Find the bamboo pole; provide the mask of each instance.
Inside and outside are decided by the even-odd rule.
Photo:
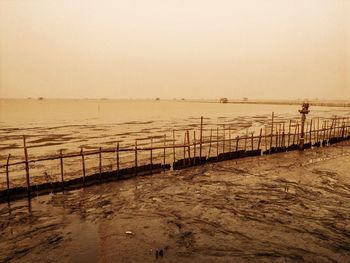
[[[223,126],[223,154],[225,154],[225,123]]]
[[[272,112],[272,116],[271,131],[270,146],[269,153],[271,153],[272,145],[273,137],[273,133],[274,119],[274,112]]]
[[[166,134],[164,134],[164,140],[163,145],[164,143],[163,154],[163,169],[165,172],[166,158]]]
[[[185,167],[186,163],[186,147],[185,147],[187,140],[186,135],[187,137],[187,135],[186,131],[184,135],[184,139],[183,154],[183,164]]]
[[[173,163],[177,162],[176,161],[176,157],[175,146],[175,132],[173,129]]]
[[[11,155],[12,154],[9,154],[7,159],[6,166],[6,176],[7,188],[7,192],[8,202],[10,198],[10,189],[9,174],[9,162]]]
[[[199,157],[199,163],[201,163],[202,155],[202,148],[203,132],[203,116],[201,116],[200,131],[200,142]]]
[[[23,143],[24,149],[25,165],[26,175],[27,191],[29,197],[30,195],[30,180],[29,176],[30,178],[29,170],[28,155],[26,143],[26,138],[24,134],[23,136]]]
[[[300,144],[300,136],[299,123],[297,125],[297,142],[299,146]]]
[[[290,142],[291,128],[292,121],[290,118],[288,132],[288,136],[287,147],[291,146],[290,145]]]
[[[101,183],[102,177],[102,149],[103,148],[99,147],[99,179]]]
[[[219,157],[219,129],[217,126],[217,161]]]
[[[278,146],[279,132],[278,128],[278,124],[276,124],[276,149]]]
[[[265,136],[264,135],[265,148],[266,153],[267,151],[267,128],[265,124],[264,126]]]
[[[135,140],[135,164],[134,173],[137,177],[138,171],[138,151],[137,144],[137,140]]]
[[[119,176],[119,172],[120,168],[119,165],[120,167],[119,158],[119,142],[117,142],[117,147],[116,152],[117,150],[117,176]]]
[[[196,164],[196,134],[194,129],[193,134],[193,136],[194,140],[193,138],[194,150],[194,164]],[[201,148],[201,145],[200,146]]]
[[[208,158],[210,158],[211,151],[212,139],[212,127],[210,130],[210,134],[209,145]]]
[[[61,178],[62,186],[64,189],[64,175],[63,160],[63,156],[62,149],[60,149],[60,166]]]
[[[189,130],[187,130],[187,142],[188,148],[187,146],[188,150],[188,163],[190,166],[191,162],[191,154],[190,141]]]
[[[153,137],[151,137],[150,140],[150,165],[151,175],[153,172]]]
[[[81,147],[81,152],[80,152],[82,159],[82,164],[83,178],[83,184],[85,187],[85,177],[86,173],[85,168],[85,162],[83,150],[83,147]]]
[[[283,122],[283,126],[282,137],[282,147],[285,147],[285,122]]]
[[[232,152],[232,148],[231,133],[231,128],[230,124],[228,129],[229,135],[229,148],[230,156]]]

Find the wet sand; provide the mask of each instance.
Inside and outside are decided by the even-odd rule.
[[[104,184],[73,191],[32,198],[30,208],[27,200],[14,201],[9,208],[7,204],[0,204],[1,262],[197,262],[350,262],[350,141],[325,148],[317,148],[300,153],[296,151],[260,157],[255,157],[204,165],[179,171],[171,171],[161,174]],[[156,258],[156,250],[163,250],[163,257]]]

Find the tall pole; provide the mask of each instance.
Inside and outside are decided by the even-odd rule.
[[[304,133],[304,129],[306,117],[306,113],[307,115],[309,112],[309,104],[307,103],[303,103],[302,108],[299,112],[301,115],[301,135],[299,143],[299,149],[300,151],[304,150]]]

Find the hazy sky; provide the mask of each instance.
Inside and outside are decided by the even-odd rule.
[[[350,0],[180,0],[94,0],[0,0],[0,97],[68,97],[147,98],[215,98],[219,97],[240,98],[311,98],[350,99]]]

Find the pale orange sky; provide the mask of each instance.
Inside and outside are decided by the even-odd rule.
[[[0,97],[33,97],[86,98],[155,98],[215,98],[219,97],[240,98],[307,98],[350,99],[350,0],[210,0],[136,0],[121,1],[55,0],[0,0]]]

